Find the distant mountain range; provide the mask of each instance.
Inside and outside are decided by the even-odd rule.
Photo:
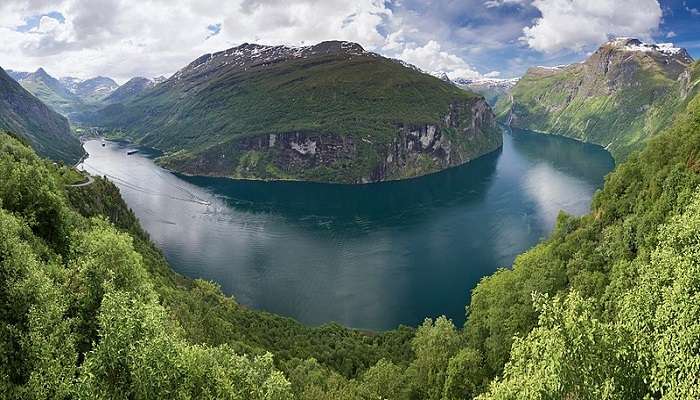
[[[34,72],[25,72],[8,70],[7,73],[27,90],[56,111],[75,122],[81,121],[83,114],[87,112],[95,111],[105,105],[123,101],[140,93],[143,89],[152,87],[156,84],[165,80],[164,76],[153,80],[145,78],[135,78],[120,86],[111,78],[102,76],[86,79],[71,77],[62,77],[57,79],[47,73],[42,67]],[[134,88],[133,80],[144,82],[141,88]]]
[[[20,72],[8,70],[8,74],[19,83],[28,91],[38,98],[47,105],[64,116],[69,116],[72,114],[83,111],[87,105],[81,98],[70,90],[64,83],[48,74],[42,67],[33,72]]]
[[[163,149],[162,165],[185,173],[259,179],[294,179],[339,182],[369,182],[418,176],[468,161],[501,145],[492,130],[491,111],[474,93],[480,94],[495,110],[500,121],[515,127],[563,135],[605,146],[619,161],[669,124],[697,90],[700,67],[684,49],[668,44],[648,44],[633,38],[618,38],[605,43],[584,62],[552,67],[531,67],[521,79],[453,78],[443,74],[434,77],[403,61],[384,58],[351,42],[327,42],[305,47],[267,46],[248,44],[200,57],[168,79],[135,77],[119,87],[111,78],[99,77],[83,80],[70,77],[54,78],[41,68],[34,72],[7,71],[28,91],[73,122],[101,126],[140,143]]]
[[[59,78],[59,81],[70,91],[77,96],[84,102],[89,104],[93,103],[97,103],[115,91],[119,86],[115,81],[107,77],[98,76],[98,77],[83,80],[78,78],[68,77]]]
[[[40,155],[56,160],[60,160],[70,164],[75,163],[83,153],[81,143],[71,132],[67,119],[51,109],[30,93],[0,68],[0,130],[5,130],[25,138]],[[39,70],[36,74],[41,74],[44,70]],[[47,80],[52,85],[53,81]]]
[[[168,78],[162,77],[151,79],[140,77],[134,77],[112,92],[102,100],[104,104],[110,104],[126,102],[139,96],[145,91],[154,87],[158,84],[164,82]]]
[[[476,78],[472,79],[459,78],[451,80],[457,86],[474,92],[482,95],[493,108],[501,98],[510,94],[510,92],[517,83],[520,78],[505,79],[491,78]]]
[[[496,107],[500,119],[515,127],[563,135],[605,146],[618,161],[640,147],[646,140],[670,125],[677,113],[686,108],[687,103],[699,89],[700,63],[695,62],[686,50],[669,44],[648,44],[633,38],[618,38],[605,43],[587,59],[580,63],[554,67],[531,67],[512,89],[511,95],[501,97]]]
[[[482,97],[460,89],[403,63],[366,51],[356,43],[332,41],[305,47],[268,46],[247,44],[216,53],[203,55],[153,89],[142,79],[133,79],[106,99],[115,103],[95,113],[89,122],[114,130],[139,143],[161,149],[166,153],[158,162],[182,173],[257,179],[286,179],[352,183],[373,182],[419,176],[464,163],[499,147],[503,141],[492,111]]]

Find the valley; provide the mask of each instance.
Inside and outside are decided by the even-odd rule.
[[[0,68],[0,399],[450,400],[609,399],[700,399],[700,66],[695,3],[658,0],[544,1],[422,2],[312,2],[180,2],[176,8],[156,2],[59,2],[0,3],[5,69]]]
[[[215,281],[242,304],[287,316],[313,326],[334,321],[353,328],[387,330],[402,324],[416,327],[426,316],[445,314],[460,325],[464,319],[463,306],[477,281],[502,266],[511,264],[516,255],[534,245],[552,229],[560,210],[579,216],[588,210],[591,198],[613,166],[612,158],[601,148],[558,137],[520,132],[504,135],[503,149],[462,166],[414,180],[370,185],[330,185],[296,182],[260,182],[174,175],[153,164],[146,148],[133,155],[126,155],[133,147],[118,143],[93,141],[84,144],[89,156],[81,167],[95,175],[105,175],[119,187],[123,197],[177,272],[189,277]]]

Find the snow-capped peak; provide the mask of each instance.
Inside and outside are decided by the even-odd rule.
[[[359,44],[345,41],[328,41],[309,46],[291,46],[279,45],[275,46],[245,43],[239,46],[215,53],[203,55],[172,76],[178,80],[188,73],[196,71],[202,73],[224,66],[245,70],[254,67],[268,65],[282,60],[301,59],[316,55],[331,54],[343,54],[348,56],[365,55],[374,55],[364,50]]]
[[[636,52],[656,52],[668,56],[680,56],[689,58],[689,56],[684,48],[674,46],[674,43],[646,43],[636,38],[620,37],[621,38],[616,38],[608,42],[612,46],[619,48],[625,51]]]

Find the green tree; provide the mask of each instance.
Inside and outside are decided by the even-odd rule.
[[[540,311],[539,325],[525,337],[515,339],[510,361],[506,366],[502,378],[492,383],[488,393],[479,398],[484,400],[527,399],[624,399],[644,397],[645,387],[636,370],[630,368],[632,348],[612,325],[600,321],[597,317],[593,300],[584,300],[576,291],[564,296],[557,296],[552,299],[545,295],[533,295],[536,308]]]
[[[416,391],[420,394],[421,398],[433,400],[441,398],[447,374],[447,369],[450,359],[458,350],[462,340],[451,320],[442,316],[433,321],[427,318],[417,330],[412,343],[415,354],[415,359],[409,368],[409,373],[415,374],[415,379],[412,384]]]
[[[485,368],[483,364],[483,358],[479,352],[471,348],[464,348],[449,360],[447,371],[447,377],[444,385],[443,396],[443,400],[452,400],[467,399],[475,397],[481,391],[486,379]]]
[[[676,217],[660,230],[660,246],[653,252],[649,264],[643,267],[635,284],[622,298],[619,323],[634,347],[637,358],[637,369],[644,372],[643,378],[649,383],[651,391],[666,399],[700,398],[700,196],[696,195],[695,200],[682,215]]]
[[[168,317],[165,308],[152,301],[145,301],[133,298],[131,294],[123,291],[109,291],[105,295],[98,319],[100,324],[100,342],[88,355],[81,369],[80,397],[114,399],[190,398],[217,399],[291,399],[290,383],[273,366],[272,358],[269,354],[251,359],[245,356],[238,356],[225,346],[213,348],[187,344],[180,336],[180,331]]]
[[[73,387],[77,357],[74,344],[73,321],[67,316],[68,300],[62,286],[55,284],[64,280],[63,269],[52,264],[47,264],[39,260],[32,247],[33,240],[27,241],[32,235],[27,226],[0,208],[0,393],[6,398],[69,398],[73,392]]]
[[[394,400],[405,399],[409,397],[408,382],[405,373],[405,369],[385,359],[381,359],[373,366],[366,371],[362,376],[362,386],[371,394],[373,399],[385,399]]]

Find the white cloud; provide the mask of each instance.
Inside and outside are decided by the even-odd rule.
[[[670,31],[666,34],[666,38],[673,38],[677,36],[677,35],[674,31]]]
[[[564,49],[581,50],[593,45],[597,45],[607,40],[608,36],[637,36],[643,38],[648,38],[657,31],[662,15],[662,10],[657,0],[534,0],[532,4],[541,12],[542,17],[535,20],[534,25],[524,28],[522,40],[535,50],[546,52],[554,52]]]
[[[108,74],[121,81],[136,75],[153,76],[172,73],[203,53],[222,50],[246,42],[273,44],[307,44],[334,39],[357,41],[369,49],[378,50],[386,41],[378,29],[392,13],[383,0],[366,0],[349,2],[344,0],[234,0],[230,1],[206,0],[0,0],[0,52],[2,56],[2,67],[23,70],[33,70],[42,65],[55,75],[76,75],[80,77]],[[35,27],[25,32],[18,31],[19,27],[42,15]],[[220,33],[212,37],[208,26],[221,25]],[[66,20],[60,21],[45,14],[59,12]]]
[[[457,26],[444,20],[446,15],[465,11],[463,3],[445,2],[436,8],[445,11],[436,16],[426,10],[414,12],[405,4],[406,0],[156,0],[0,0],[0,67],[29,71],[42,66],[55,76],[69,75],[84,78],[105,74],[121,82],[138,75],[150,77],[171,74],[204,53],[223,50],[246,42],[251,43],[300,45],[335,39],[356,41],[368,49],[390,57],[401,58],[429,72],[444,72],[453,77],[476,77],[480,74],[467,60],[497,48],[518,35],[522,27],[515,19],[499,20],[498,26]],[[531,0],[496,0],[500,4],[526,3]],[[483,0],[471,0],[475,7],[483,9]],[[492,70],[488,76],[495,76],[500,73]],[[17,28],[29,25],[32,29],[24,30]],[[217,27],[215,35],[210,27]]]
[[[502,6],[507,5],[521,5],[525,4],[529,2],[529,0],[488,0],[484,2],[484,6],[488,8],[493,8]]]
[[[683,3],[683,7],[684,5],[686,11],[690,13],[691,15],[696,16],[700,16],[700,10],[699,10],[696,8],[692,8],[688,6],[687,1],[684,1]]]
[[[445,73],[451,78],[473,78],[481,75],[464,60],[458,56],[443,50],[438,42],[432,40],[423,46],[409,46],[404,48],[402,52],[397,57],[424,70],[437,73]]]

